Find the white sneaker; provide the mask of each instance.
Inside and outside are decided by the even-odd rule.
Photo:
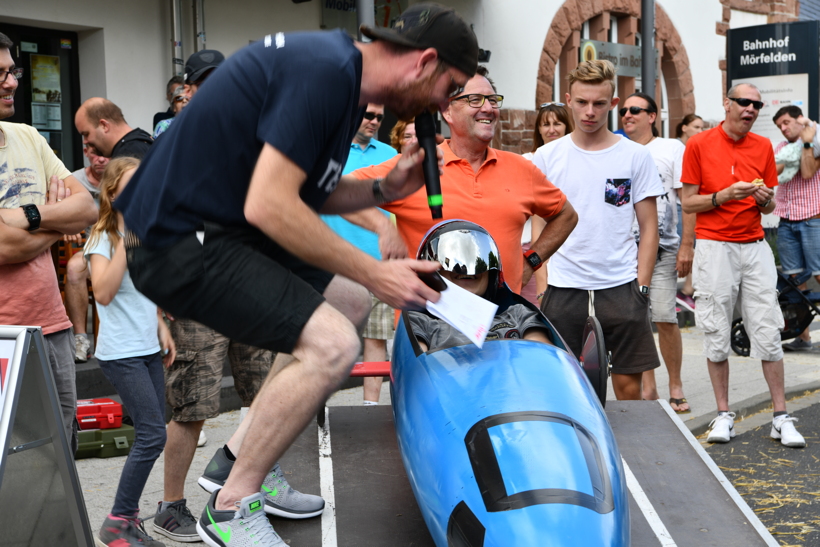
[[[782,415],[775,418],[772,423],[772,427],[770,435],[772,439],[779,439],[784,446],[796,448],[805,447],[806,443],[803,436],[796,430],[794,423],[799,419],[786,415]]]
[[[197,443],[197,447],[201,447],[205,445],[207,442],[207,438],[204,432],[205,431],[201,429],[199,437]]]
[[[729,412],[718,416],[710,422],[710,431],[707,437],[707,442],[714,443],[725,443],[729,442],[731,438],[736,436],[736,433],[733,428],[734,420],[736,414],[733,412]]]

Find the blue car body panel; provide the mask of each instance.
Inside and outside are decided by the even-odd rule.
[[[475,346],[455,347],[418,355],[404,325],[398,327],[393,352],[391,393],[397,437],[405,468],[428,528],[438,547],[455,546],[543,546],[628,546],[630,542],[628,499],[619,450],[601,404],[575,358],[559,347],[523,340],[488,341],[481,350]]]

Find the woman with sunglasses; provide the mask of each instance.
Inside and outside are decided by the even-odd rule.
[[[549,102],[540,105],[533,133],[533,146],[530,152],[522,155],[531,161],[535,151],[545,144],[560,138],[573,131],[573,121],[563,103]],[[547,286],[547,268],[540,268],[522,290],[521,295],[537,306],[540,305],[540,297],[545,293]],[[530,218],[524,228],[522,239],[522,248],[524,252],[528,251],[532,241],[537,240],[546,224],[542,218],[536,216]]]

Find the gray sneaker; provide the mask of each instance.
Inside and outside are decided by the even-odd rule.
[[[788,343],[782,345],[783,349],[789,351],[796,351],[809,350],[813,349],[813,345],[811,341],[807,341],[800,338],[795,338],[792,342]]]
[[[325,503],[320,496],[305,494],[297,491],[290,486],[277,462],[264,480],[261,489],[265,502],[265,512],[282,517],[294,519],[301,519],[319,516],[323,511]],[[234,462],[230,461],[225,454],[223,448],[219,448],[207,466],[205,472],[198,480],[198,484],[207,491],[212,493],[223,486],[232,468]]]
[[[146,534],[139,519],[130,519],[108,515],[104,521],[101,529],[97,538],[95,538],[95,543],[111,547],[165,547],[164,543],[154,540]]]
[[[154,529],[156,533],[161,534],[175,541],[184,543],[191,542],[200,542],[201,540],[196,528],[196,520],[191,513],[186,504],[186,500],[182,499],[169,505],[165,511],[160,512],[159,510],[162,506],[162,501],[158,505],[157,512],[154,518]]]
[[[238,510],[218,510],[214,507],[219,490],[215,490],[211,496],[197,524],[197,531],[204,542],[212,547],[244,547],[252,545],[262,547],[287,547],[287,545],[274,531],[263,509],[264,505],[262,494],[258,493],[244,498],[237,504]]]

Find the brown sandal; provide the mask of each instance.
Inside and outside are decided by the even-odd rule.
[[[679,407],[684,403],[688,405],[686,398],[670,398],[669,401],[670,405],[673,404]],[[691,412],[691,408],[684,410],[674,410],[678,414],[687,414]]]

